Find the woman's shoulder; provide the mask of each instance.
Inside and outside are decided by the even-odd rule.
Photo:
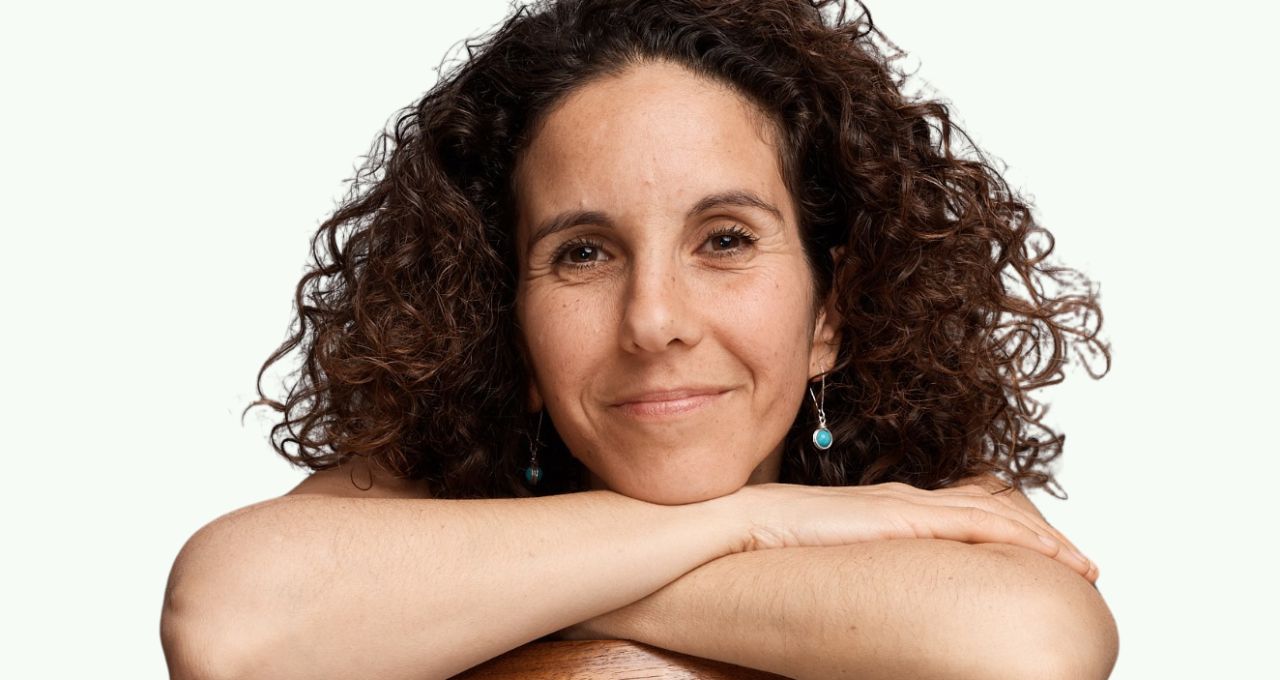
[[[377,466],[370,464],[366,458],[354,458],[334,468],[314,471],[284,495],[295,496],[307,494],[349,498],[381,498],[424,499],[432,497],[426,483],[420,480],[400,479]]]

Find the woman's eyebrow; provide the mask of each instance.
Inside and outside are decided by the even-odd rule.
[[[731,190],[706,196],[698,201],[690,210],[686,216],[690,218],[702,212],[725,206],[749,207],[754,208],[770,213],[776,219],[782,222],[782,215],[779,209],[752,192],[744,190]]]
[[[535,244],[542,239],[565,229],[582,224],[595,224],[612,229],[616,226],[604,212],[595,210],[572,210],[563,212],[543,222],[534,232],[527,246],[527,252],[531,252]]]
[[[719,207],[732,206],[755,208],[769,213],[777,220],[782,221],[782,215],[779,209],[752,192],[744,190],[730,190],[709,195],[702,198],[688,211],[686,217],[691,218],[699,214]],[[529,252],[539,240],[565,229],[582,224],[594,224],[611,229],[615,226],[613,222],[604,212],[596,210],[570,210],[558,214],[542,222],[534,232],[527,246]]]

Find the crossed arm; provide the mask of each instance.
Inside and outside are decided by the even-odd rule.
[[[1001,544],[968,544],[931,538],[867,542],[837,547],[789,548],[738,553],[711,561],[639,601],[564,631],[569,639],[618,638],[798,678],[1107,678],[1119,653],[1116,624],[1101,595],[1089,581],[1060,562],[1024,548]]]

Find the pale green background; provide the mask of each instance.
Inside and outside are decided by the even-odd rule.
[[[448,47],[497,23],[507,10],[506,1],[351,3],[6,3],[0,14],[0,157],[3,422],[3,677],[164,677],[157,627],[163,587],[173,556],[191,532],[223,512],[283,492],[302,477],[267,448],[265,420],[238,421],[259,364],[283,337],[311,232],[341,194],[355,161],[391,113],[427,90]],[[1057,235],[1061,257],[1100,281],[1115,370],[1098,384],[1077,370],[1049,394],[1052,421],[1070,433],[1059,471],[1070,502],[1034,495],[1048,517],[1101,566],[1100,586],[1120,623],[1121,653],[1115,679],[1277,677],[1267,653],[1275,638],[1274,512],[1267,497],[1277,477],[1275,329],[1276,168],[1275,13],[1263,3],[1061,2],[880,0],[872,14],[986,149],[1009,164],[1007,179],[1036,197],[1039,217]]]

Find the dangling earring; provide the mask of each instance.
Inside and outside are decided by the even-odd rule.
[[[809,392],[817,410],[819,420],[818,428],[813,431],[812,438],[814,446],[821,450],[828,450],[832,445],[834,440],[832,434],[827,426],[824,409],[825,401],[825,373],[822,378],[821,388],[822,398],[820,403],[818,398],[814,396],[811,384],[809,387]]]
[[[537,450],[540,446],[539,438],[543,417],[546,411],[540,411],[538,427],[535,436],[530,442],[530,449],[531,457],[529,466],[523,470],[525,479],[528,484],[536,486],[542,477],[542,472],[537,462]]]

